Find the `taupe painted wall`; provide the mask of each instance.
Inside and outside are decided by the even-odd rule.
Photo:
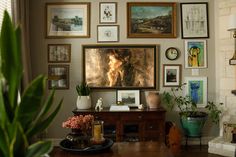
[[[53,123],[48,130],[47,138],[63,138],[70,130],[61,128],[61,124],[67,117],[72,115],[72,111],[76,106],[76,102],[77,94],[74,87],[82,80],[82,58],[81,45],[86,44],[97,44],[97,26],[99,23],[99,3],[102,0],[91,0],[87,1],[83,0],[78,1],[74,0],[70,0],[69,2],[91,2],[91,38],[86,38],[82,39],[78,38],[72,39],[45,39],[45,21],[44,10],[46,2],[68,2],[64,0],[30,0],[30,6],[29,10],[30,16],[30,48],[31,54],[33,75],[34,77],[39,74],[47,74],[48,63],[47,62],[47,44],[57,44],[68,43],[72,44],[72,53],[70,67],[70,90],[58,90],[56,93],[56,101],[59,101],[59,99],[64,98],[64,102],[61,110]],[[118,25],[120,25],[120,42],[115,44],[156,44],[160,45],[160,68],[159,72],[160,78],[160,91],[167,90],[170,88],[162,88],[162,64],[182,64],[184,68],[184,40],[181,39],[180,16],[180,2],[189,2],[186,0],[161,0],[164,2],[177,2],[177,38],[167,39],[147,39],[128,39],[126,33],[127,33],[126,26],[126,3],[139,0],[111,0],[118,3]],[[208,53],[208,69],[200,69],[200,76],[208,76],[208,96],[209,100],[215,100],[215,64],[214,23],[214,0],[209,0],[209,19],[210,37],[207,41]],[[94,103],[100,97],[102,97],[106,105],[114,103],[116,99],[116,95],[115,91],[100,91],[92,93],[92,99]],[[176,47],[181,50],[181,55],[179,59],[175,61],[168,61],[165,57],[164,52],[169,47]],[[207,132],[205,136],[217,135],[217,130],[214,126],[213,128],[206,127]],[[168,113],[166,119],[178,122],[178,115],[173,113]],[[182,79],[183,81],[185,76],[191,76],[191,70],[183,68],[183,75]],[[151,0],[154,2],[161,2],[160,0]],[[142,102],[145,103],[144,97],[142,97]],[[110,2],[108,0],[101,2]],[[209,129],[214,130],[209,132]],[[196,0],[199,2],[203,0]]]

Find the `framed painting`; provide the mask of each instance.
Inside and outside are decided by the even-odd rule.
[[[207,104],[207,77],[186,77],[185,80],[186,85],[185,92],[186,95],[190,96],[191,100],[197,104],[197,107],[205,107]]]
[[[88,84],[90,88],[105,89],[153,89],[157,88],[156,83],[158,82],[157,77],[159,67],[155,68],[159,65],[159,59],[157,53],[157,49],[156,45],[84,45],[83,48],[83,75],[84,81]]]
[[[66,3],[62,2],[64,3],[46,3],[46,10],[46,37],[49,38],[83,38],[90,37],[90,3]]]
[[[61,64],[62,65],[49,65],[48,68],[48,88],[51,89],[69,89],[69,65],[65,65]]]
[[[97,41],[100,42],[118,42],[119,40],[119,26],[117,25],[98,25],[97,28]]]
[[[163,67],[163,87],[177,87],[181,85],[181,79],[182,65],[178,64],[164,64]]]
[[[69,63],[71,60],[71,44],[48,44],[48,62],[51,63]]]
[[[176,36],[176,3],[169,3],[149,2],[131,2],[127,3],[127,32],[127,36],[130,38],[175,38]]]
[[[140,91],[138,90],[117,90],[117,102],[119,101],[123,104],[121,105],[126,105],[130,107],[138,107],[136,106],[140,105]]]
[[[206,50],[207,52],[206,45],[206,40],[186,40],[185,43],[185,67],[188,68],[207,68],[207,55]]]
[[[181,9],[181,24],[182,34],[182,38],[186,39],[195,38],[209,38],[209,33],[208,14],[208,3],[206,2],[199,2],[197,3],[180,3]]]
[[[117,22],[117,2],[100,2],[99,5],[100,3],[99,8],[99,23],[102,24],[113,24]]]

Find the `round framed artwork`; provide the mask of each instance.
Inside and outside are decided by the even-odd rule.
[[[170,60],[176,60],[179,56],[180,55],[178,49],[173,47],[171,47],[167,49],[165,53],[166,58]]]

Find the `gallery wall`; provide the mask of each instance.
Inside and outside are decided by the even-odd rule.
[[[99,25],[99,2],[109,2],[109,0],[106,1],[92,0],[87,1],[83,0],[78,1],[74,0],[70,0],[69,2],[91,2],[91,38],[85,38],[49,39],[45,39],[45,3],[50,2],[66,2],[63,0],[30,0],[29,10],[30,36],[30,47],[33,78],[39,74],[43,74],[47,75],[48,70],[47,55],[47,44],[71,44],[71,54],[70,73],[69,77],[70,79],[70,86],[68,90],[57,90],[55,101],[59,101],[62,97],[64,100],[63,105],[58,115],[47,131],[47,137],[52,138],[62,138],[70,131],[61,127],[61,124],[67,117],[72,115],[72,110],[76,108],[77,92],[76,94],[75,86],[82,81],[82,45],[89,44],[97,44],[97,25]],[[126,2],[142,2],[139,0],[115,0],[111,2],[117,2],[118,19],[117,24],[120,28],[120,39],[118,43],[111,43],[111,45],[116,44],[155,44],[159,45],[160,64],[159,75],[160,80],[159,84],[160,93],[171,88],[162,88],[162,64],[182,64],[182,80],[187,76],[192,76],[192,69],[184,69],[184,41],[181,37],[180,10],[180,2],[194,2],[191,0],[152,0],[152,2],[177,2],[177,38],[127,38],[127,25]],[[215,78],[215,44],[214,12],[214,0],[205,1],[199,0],[197,2],[209,2],[209,32],[210,36],[207,40],[207,48],[208,68],[199,70],[199,76],[204,76],[208,77],[208,100],[215,100],[215,89],[216,85]],[[98,90],[92,92],[92,101],[94,105],[98,98],[102,97],[106,106],[108,106],[116,102],[116,90]],[[165,56],[165,50],[170,47],[175,47],[179,49],[181,53],[180,57],[174,61],[169,61]],[[205,127],[204,136],[209,137],[217,135],[217,131],[216,127],[210,127],[210,123],[209,126]],[[169,111],[165,119],[174,121],[179,125],[178,114]],[[145,98],[142,90],[142,97],[141,102],[145,105]]]

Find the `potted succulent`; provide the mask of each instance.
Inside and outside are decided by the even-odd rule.
[[[91,102],[90,93],[91,91],[88,85],[86,84],[88,83],[83,82],[82,83],[76,86],[76,90],[78,94],[77,101],[77,109],[90,109],[91,107]]]
[[[184,90],[183,89],[183,87],[187,84],[183,84],[179,87],[173,88],[172,87],[170,92],[164,92],[162,95],[162,101],[169,109],[173,110],[175,106],[179,109],[180,113],[179,111],[181,125],[184,131],[186,136],[193,137],[200,137],[202,129],[208,117],[212,120],[213,123],[217,124],[219,121],[221,113],[221,111],[218,107],[219,105],[223,105],[222,104],[221,102],[218,106],[213,102],[209,101],[205,108],[204,112],[197,109],[197,107],[196,102],[192,101],[190,96],[178,96],[176,92]]]

